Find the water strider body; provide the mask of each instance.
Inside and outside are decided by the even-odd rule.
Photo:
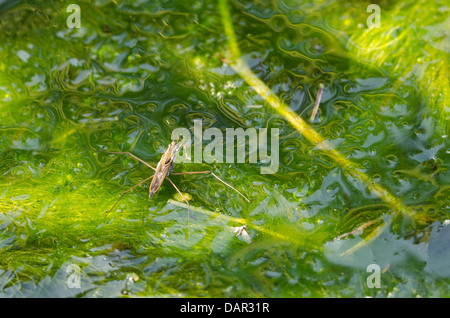
[[[157,165],[153,179],[149,189],[149,199],[158,191],[162,184],[165,178],[173,171],[175,158],[177,154],[182,146],[182,143],[177,143],[173,140],[166,151],[165,151]]]

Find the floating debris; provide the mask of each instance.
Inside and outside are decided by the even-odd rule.
[[[230,231],[236,233],[236,237],[240,238],[243,241],[249,244],[251,243],[251,238],[248,233],[246,225],[244,225],[240,227],[225,227]]]
[[[319,87],[318,93],[316,99],[312,114],[310,118],[310,121],[313,121],[315,118],[318,111],[319,105],[322,97],[323,89],[323,84],[320,84]]]
[[[375,220],[369,221],[363,224],[352,231],[342,234],[335,238],[335,240],[339,240],[343,238],[348,236],[353,235],[361,234],[365,228],[377,222],[379,220],[377,219]]]

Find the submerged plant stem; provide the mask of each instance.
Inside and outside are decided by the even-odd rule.
[[[256,76],[241,57],[236,38],[228,6],[227,0],[219,0],[219,7],[222,17],[225,34],[227,35],[230,54],[226,57],[231,63],[230,65],[246,82],[250,86],[276,111],[281,115],[298,131],[313,144],[320,144],[320,149],[335,162],[345,169],[354,177],[362,181],[371,192],[387,203],[398,213],[410,213],[409,208],[404,205],[400,199],[393,195],[383,187],[375,182],[368,176],[359,170],[357,166],[336,150],[327,146],[327,141],[292,110],[265,85],[263,81]]]
[[[249,226],[249,222],[243,218],[238,218],[226,215],[226,214],[214,212],[198,207],[191,206],[191,210],[211,217],[224,219],[228,222],[230,221],[244,225],[246,225],[252,229],[265,234],[275,237],[284,241],[300,244],[298,243],[302,243],[296,239],[296,237],[287,236],[277,232],[272,231],[266,228],[253,224]],[[168,200],[169,203],[183,208],[187,208],[187,205],[181,202],[176,201],[172,200]]]

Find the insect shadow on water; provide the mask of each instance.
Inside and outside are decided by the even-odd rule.
[[[116,152],[92,149],[81,147],[84,149],[91,151],[120,155],[123,154],[129,155],[155,171],[155,173],[122,193],[116,203],[105,213],[108,214],[117,205],[124,195],[145,182],[146,182],[153,178],[149,190],[149,198],[151,198],[160,188],[164,179],[168,180],[181,196],[188,206],[188,234],[190,231],[190,205],[188,201],[169,177],[169,174],[176,175],[206,174],[210,174],[243,197],[248,203],[250,200],[235,188],[220,178],[211,171],[201,171],[185,172],[173,173],[174,163],[176,156],[183,145],[183,142],[172,141],[162,156],[156,167],[156,168],[129,152]]]

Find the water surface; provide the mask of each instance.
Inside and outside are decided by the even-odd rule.
[[[449,6],[443,2],[381,1],[381,29],[370,29],[366,26],[368,1],[322,2],[283,0],[270,2],[232,1],[228,3],[240,51],[252,71],[282,100],[367,177],[400,200],[407,210],[399,212],[360,181],[297,131],[220,58],[228,51],[220,10],[214,1],[98,1],[77,1],[81,10],[81,28],[67,28],[67,4],[53,0],[38,5],[33,1],[0,2],[0,202],[0,294],[4,297],[120,297],[124,296],[213,297],[449,297],[449,204],[448,79],[442,80],[448,72]],[[193,119],[202,119],[203,128],[280,128],[280,166],[277,174],[261,175],[261,163],[177,164],[175,172],[211,170],[249,197],[250,203],[210,176],[175,176],[171,178],[191,202],[190,236],[184,201],[167,181],[153,198],[148,199],[148,183],[127,194],[112,212],[105,214],[122,192],[151,175],[152,170],[128,156],[89,152],[82,147],[131,152],[155,166],[170,141],[170,133],[177,127],[193,128]],[[371,263],[380,267],[381,288],[370,288],[367,283]],[[309,120],[320,83],[325,86],[319,111],[313,123]],[[245,225],[252,240],[250,245],[225,228]],[[80,268],[80,288],[67,287],[73,264]]]

